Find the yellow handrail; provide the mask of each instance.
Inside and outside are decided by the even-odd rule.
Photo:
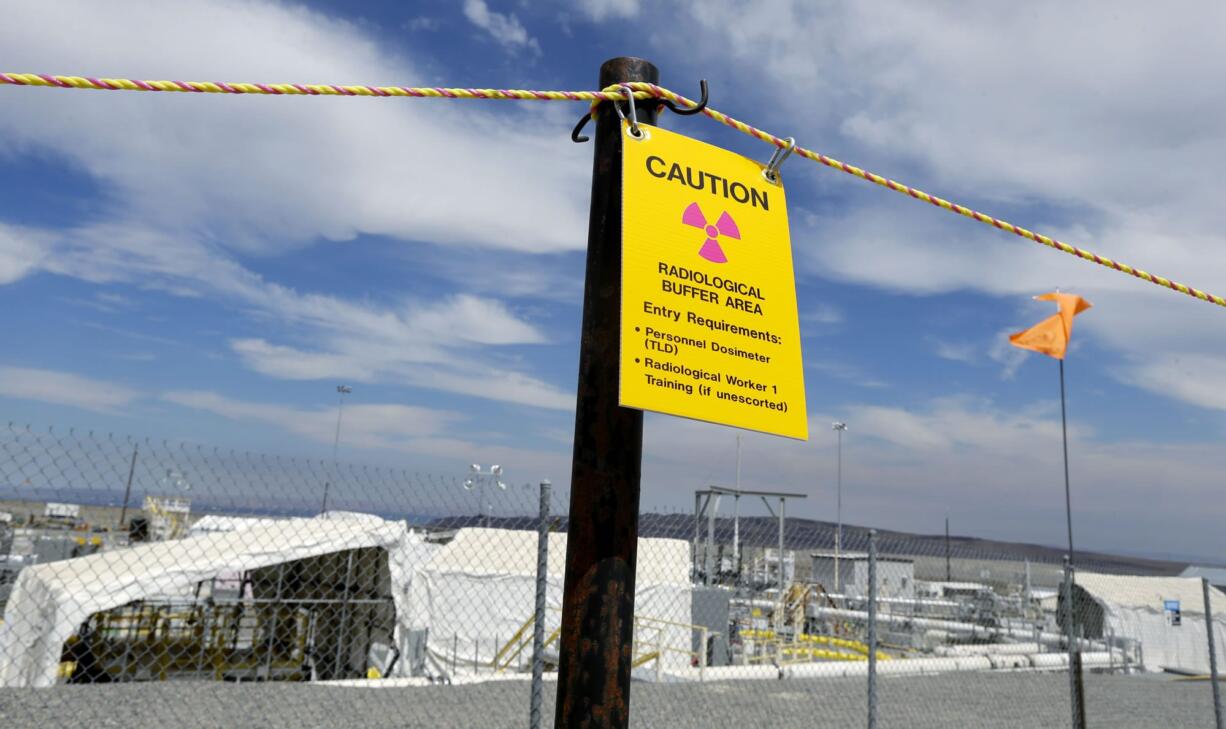
[[[787,652],[793,653],[807,651],[816,655],[822,649],[807,649],[802,643],[811,643],[836,647],[854,651],[859,656],[851,656],[833,651],[822,651],[825,655],[818,656],[840,660],[866,660],[869,650],[867,645],[861,642],[829,636],[801,633],[797,634],[793,642],[786,642],[778,638],[774,630],[741,630],[741,635],[745,638],[776,646],[780,655]],[[890,660],[891,656],[880,650],[876,652],[878,660]]]
[[[499,663],[506,653],[514,647],[518,646],[513,657],[508,659],[507,665],[509,665],[511,660],[518,655],[522,651],[525,634],[535,623],[535,614],[526,620],[521,626],[496,654],[491,663],[494,668],[500,671],[504,670],[506,666],[499,667]]]
[[[639,657],[632,662],[632,668],[637,668],[653,660],[660,658],[660,652],[651,652]]]
[[[496,670],[502,672],[509,668],[530,643],[531,629],[535,622],[535,616],[530,616],[496,653],[490,665]],[[646,647],[649,652],[633,658],[632,666],[638,667],[654,659],[659,660],[663,653],[678,653],[700,660],[705,653],[666,645],[660,645],[661,641],[651,641],[636,639],[633,647]],[[657,635],[663,632],[663,627],[668,626],[703,632],[708,636],[717,635],[718,631],[712,631],[703,626],[688,624],[647,616],[634,616],[636,634],[639,628],[657,631]],[[560,625],[547,636],[543,646],[550,646],[560,637]]]

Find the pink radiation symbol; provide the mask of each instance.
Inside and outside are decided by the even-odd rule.
[[[704,229],[707,239],[699,251],[701,257],[713,263],[726,263],[728,259],[720,245],[718,239],[721,235],[738,241],[741,237],[737,224],[725,210],[714,225],[708,223],[698,204],[694,202],[689,205],[683,213],[682,220],[683,224]]]

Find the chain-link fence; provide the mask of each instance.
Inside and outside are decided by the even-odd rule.
[[[355,726],[516,727],[552,724],[565,559],[567,495],[484,466],[453,477],[233,452],[176,443],[10,426],[0,431],[0,720],[5,726]],[[1028,727],[1086,726],[1214,726],[1217,683],[1207,679],[1226,644],[1226,597],[1201,577],[1180,577],[1184,564],[1092,554],[1074,554],[1075,573],[1065,569],[1061,550],[943,536],[919,536],[788,517],[802,495],[710,487],[697,490],[693,513],[641,513],[634,618],[631,724],[643,727],[793,726]]]

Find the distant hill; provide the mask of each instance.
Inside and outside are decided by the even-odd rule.
[[[1060,565],[1066,550],[1056,547],[961,536],[950,536],[950,557],[962,560],[1029,562],[1035,564]],[[263,516],[312,516],[318,509],[313,499],[288,500],[237,495],[227,498],[191,493],[193,515],[209,513]],[[1177,575],[1189,564],[1206,562],[1202,560],[1162,559],[1156,557],[1172,555],[1138,556],[1135,550],[1130,555],[1079,551],[1076,562],[1082,570],[1155,575]],[[414,526],[442,528],[476,526],[482,518],[474,515],[449,516],[402,511],[391,505],[399,500],[391,496],[379,502],[348,500],[338,508],[375,513],[390,519],[404,519]],[[84,489],[74,488],[33,490],[0,485],[0,500],[38,497],[46,501],[62,501],[118,510],[123,494],[109,489]],[[878,529],[878,549],[882,554],[945,558],[945,535],[928,535]],[[788,550],[811,551],[834,550],[835,523],[791,517],[786,519],[785,546]],[[640,535],[647,537],[666,537],[690,541],[695,537],[693,515],[645,513],[640,516]],[[778,543],[778,520],[769,516],[748,516],[740,518],[740,540],[747,547],[776,547]],[[850,552],[867,550],[868,527],[843,524],[843,550]],[[487,518],[489,526],[516,529],[536,529],[536,517],[524,516]],[[714,521],[715,542],[730,545],[733,537],[733,519],[721,516]],[[129,509],[140,509],[144,492],[133,495]],[[554,517],[555,529],[565,529],[565,517]],[[705,518],[700,525],[700,536],[705,540],[707,525]]]
[[[949,551],[953,560],[1029,562],[1038,565],[1060,565],[1067,550],[1048,546],[951,535]],[[1085,551],[1077,554],[1076,562],[1081,570],[1167,576],[1180,574],[1189,562]],[[928,535],[877,529],[878,553],[885,554],[944,558],[946,551],[944,535]],[[834,549],[836,525],[830,522],[788,517],[785,528],[785,549],[802,551],[825,551]],[[692,515],[645,513],[640,516],[639,536],[694,540],[695,523]],[[740,518],[740,542],[746,548],[773,548],[778,546],[778,520],[772,517],[749,516]],[[868,527],[843,524],[843,547],[844,552],[864,552],[868,545]],[[491,517],[486,521],[491,528],[536,529],[536,519],[528,517]],[[478,525],[478,516],[433,518],[422,526],[457,528]],[[715,543],[727,545],[732,543],[734,526],[731,518],[719,517],[714,522]],[[565,530],[565,517],[554,517],[555,530]],[[704,518],[700,525],[699,539],[706,540],[707,522]]]

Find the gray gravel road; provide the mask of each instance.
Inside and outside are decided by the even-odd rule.
[[[501,682],[469,686],[383,689],[325,687],[296,684],[159,683],[60,687],[49,690],[0,689],[0,727],[141,728],[267,727],[272,728],[424,727],[432,729],[521,729],[527,726],[528,683]],[[708,683],[701,685],[633,685],[632,726],[643,729],[782,728],[864,727],[865,688],[859,679]],[[881,678],[878,727],[916,729],[955,727],[1047,728],[1069,726],[1067,677],[1063,674],[993,673]],[[1174,681],[1164,677],[1086,676],[1087,703],[1090,727],[1131,727],[1154,729],[1213,726],[1211,687],[1205,682]],[[553,685],[545,685],[546,727],[552,726]]]

